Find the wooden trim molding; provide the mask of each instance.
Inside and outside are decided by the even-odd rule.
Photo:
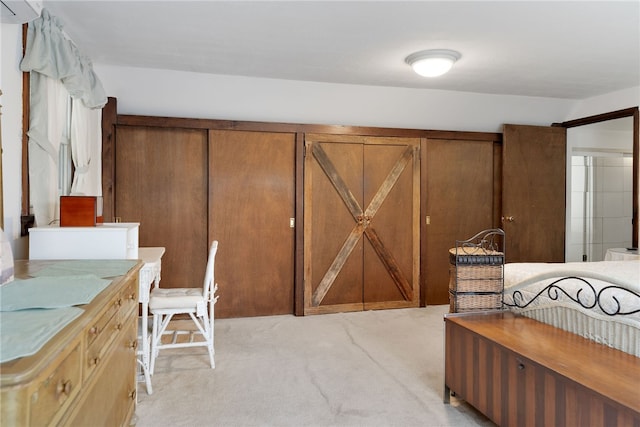
[[[640,201],[639,197],[640,187],[640,180],[639,176],[640,172],[640,112],[638,107],[635,107],[633,114],[633,154],[634,156],[632,168],[633,183],[632,188],[632,225],[633,229],[632,246],[637,248],[639,244],[638,238],[639,230]]]
[[[630,108],[600,114],[577,119],[560,123],[554,123],[552,126],[568,128],[597,123],[605,121],[627,117],[631,117],[638,113],[638,106]]]
[[[102,111],[102,121],[101,125],[102,135],[102,184],[103,206],[103,220],[106,222],[114,222],[115,193],[114,189],[115,181],[115,130],[117,118],[117,98],[109,97]]]
[[[303,166],[304,162],[304,134],[296,133],[296,158],[295,173],[296,177],[295,198],[295,231],[294,290],[294,314],[298,316],[304,315],[304,229],[303,225],[304,223],[304,170]]]
[[[22,179],[21,183],[22,187],[21,216],[29,215],[30,211],[29,175],[28,152],[28,137],[27,133],[29,128],[30,106],[30,73],[23,71],[22,78],[22,104],[23,102],[22,114]],[[23,57],[26,49],[26,44],[28,24],[22,24],[22,41]]]
[[[168,117],[131,115],[117,115],[117,125],[144,126],[179,128],[230,130],[297,133],[312,133],[350,135],[421,138],[475,140],[502,141],[502,133],[458,131],[426,130],[414,129],[366,127],[339,125],[306,124],[263,122],[181,118]]]

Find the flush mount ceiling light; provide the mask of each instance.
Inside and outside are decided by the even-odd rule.
[[[426,50],[414,53],[410,55],[405,59],[406,63],[410,65],[417,74],[427,77],[435,77],[443,75],[451,69],[453,65],[461,56],[458,52],[451,50],[446,50],[440,49],[438,50]]]

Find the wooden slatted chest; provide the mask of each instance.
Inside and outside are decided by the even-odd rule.
[[[512,426],[562,425],[569,426],[640,426],[640,358],[603,345],[544,323],[508,312],[486,312],[449,314],[445,316],[445,401],[449,400],[450,392],[465,400],[499,425]]]

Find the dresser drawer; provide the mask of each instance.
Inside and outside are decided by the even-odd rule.
[[[136,364],[135,357],[137,338],[137,326],[135,322],[127,321],[124,328],[110,346],[110,351],[106,358],[101,375],[101,382],[93,381],[80,397],[81,403],[76,409],[71,411],[69,417],[62,420],[61,425],[69,427],[102,425],[107,426],[119,426],[122,421],[130,419],[135,408],[136,396],[136,385],[135,380]],[[105,402],[109,402],[108,406]]]
[[[81,388],[81,353],[79,342],[75,347],[49,376],[41,382],[35,392],[31,395],[30,414],[30,425],[49,425],[72,401]]]
[[[89,378],[92,374],[103,362],[111,344],[114,338],[117,337],[119,332],[122,327],[122,324],[118,322],[117,316],[114,316],[101,335],[87,350],[85,364],[85,378]]]
[[[138,297],[139,287],[138,280],[132,280],[124,290],[120,294],[118,314],[120,321],[127,319],[130,314],[132,310],[136,309],[136,318],[137,316],[137,310],[139,302]]]
[[[110,323],[114,322],[114,316],[119,311],[121,303],[117,297],[108,305],[108,309],[98,318],[86,332],[87,338],[86,336],[87,347],[93,346],[94,342],[104,337],[104,335],[109,333],[110,327]]]
[[[138,304],[137,297],[138,289],[138,284],[137,280],[132,280],[127,285],[113,300],[108,309],[94,325],[89,329],[88,334],[86,357],[85,365],[86,369],[85,377],[88,378],[103,361],[106,353],[108,352],[112,342],[121,332],[124,324],[131,321],[132,313]]]

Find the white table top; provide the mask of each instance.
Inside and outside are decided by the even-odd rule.
[[[150,263],[154,263],[160,260],[163,255],[165,251],[165,247],[138,247],[138,254],[139,258],[146,264]]]
[[[635,260],[640,260],[640,254],[637,249],[633,250],[629,250],[625,248],[609,248],[606,252],[605,257],[605,261]]]

